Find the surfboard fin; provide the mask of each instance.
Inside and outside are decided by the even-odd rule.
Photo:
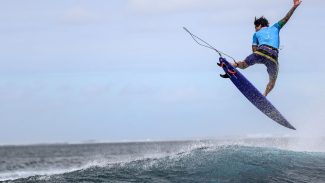
[[[221,63],[217,63],[218,66],[220,67],[224,67],[225,65],[222,61]]]
[[[229,74],[225,73],[226,74],[220,74],[220,77],[225,78],[230,78]]]

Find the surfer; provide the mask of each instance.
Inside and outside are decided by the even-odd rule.
[[[296,9],[301,3],[301,0],[293,0],[293,7],[289,11],[284,18],[270,27],[269,28],[269,23],[267,19],[263,16],[257,19],[256,16],[254,23],[256,31],[253,36],[253,40],[252,49],[253,53],[247,57],[244,61],[239,61],[232,64],[235,67],[242,69],[244,69],[255,64],[263,64],[267,67],[267,71],[269,76],[269,82],[266,87],[264,94],[264,96],[267,96],[269,92],[273,89],[277,78],[278,72],[278,52],[280,42],[279,35],[280,30],[288,21]]]

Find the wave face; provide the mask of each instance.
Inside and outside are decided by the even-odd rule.
[[[233,143],[228,144],[214,141],[187,141],[185,142],[166,142],[102,144],[61,145],[0,147],[0,179],[4,182],[100,182],[325,182],[325,152],[298,152],[269,147],[248,146],[238,143],[237,145]]]

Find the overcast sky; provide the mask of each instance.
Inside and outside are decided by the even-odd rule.
[[[261,135],[321,137],[325,131],[325,84],[323,51],[325,26],[324,15],[325,1],[320,0],[304,1],[290,20],[281,31],[280,71],[277,83],[268,98],[298,130],[292,131],[279,125],[268,118],[247,101],[231,82],[220,78],[221,69],[216,66],[218,55],[207,49],[198,46],[182,28],[184,26],[219,49],[240,60],[251,53],[252,36],[254,32],[253,17],[265,15],[272,24],[284,17],[292,5],[292,0],[242,0],[98,0],[94,1],[68,0],[45,1],[41,0],[20,1],[16,0],[1,0],[0,8],[0,144],[13,144],[67,142],[81,142],[89,140],[114,141],[158,140],[216,138],[227,136],[257,136]],[[265,67],[259,64],[241,72],[263,93],[268,78]]]

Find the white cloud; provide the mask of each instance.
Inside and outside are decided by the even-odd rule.
[[[141,13],[168,13],[173,12],[196,11],[213,11],[217,12],[218,11],[229,11],[233,12],[239,9],[253,9],[257,10],[261,7],[267,8],[276,4],[277,3],[281,3],[281,1],[277,2],[267,1],[268,2],[258,0],[240,1],[236,1],[235,3],[231,3],[227,0],[176,0],[178,1],[172,0],[157,1],[147,0],[129,0],[127,4],[128,8],[136,12]]]
[[[158,12],[166,12],[180,10],[184,9],[193,8],[193,6],[198,4],[199,0],[187,0],[189,1],[180,0],[176,1],[172,0],[159,1],[141,0],[131,0],[128,2],[128,6],[132,9],[136,11],[143,12],[147,12],[151,13]]]

